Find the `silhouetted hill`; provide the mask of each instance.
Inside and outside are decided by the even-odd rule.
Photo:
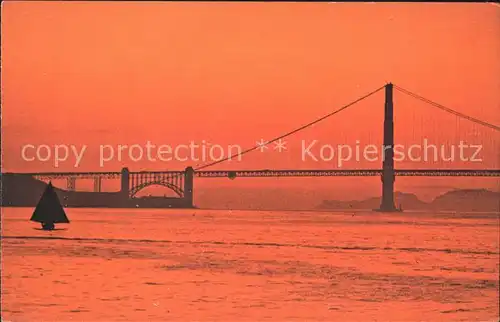
[[[434,199],[430,205],[432,209],[447,210],[474,211],[500,211],[500,193],[483,189],[475,190],[469,189],[471,190],[456,190],[448,192]]]
[[[402,205],[403,210],[419,210],[460,211],[464,212],[471,211],[500,212],[500,193],[491,191],[484,189],[470,189],[468,190],[456,190],[445,193],[435,198],[432,202],[428,203],[421,201],[413,194],[398,192],[395,193],[396,206]],[[324,200],[316,209],[377,209],[380,205],[380,197],[375,197],[364,200],[343,201],[329,200]]]

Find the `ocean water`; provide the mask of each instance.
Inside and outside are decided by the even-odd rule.
[[[67,209],[70,225],[57,225],[58,230],[47,232],[39,230],[39,224],[28,221],[33,209],[23,208],[2,208],[2,321],[352,321],[499,321],[499,214],[441,214],[419,213],[388,214],[374,213],[279,212],[203,210]]]

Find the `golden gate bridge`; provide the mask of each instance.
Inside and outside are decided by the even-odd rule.
[[[185,207],[193,207],[194,184],[194,178],[229,178],[233,179],[237,177],[319,177],[360,176],[364,177],[375,176],[380,176],[382,181],[382,194],[380,210],[389,212],[397,210],[394,201],[394,184],[396,176],[403,177],[500,177],[500,169],[394,169],[394,113],[393,94],[394,88],[398,91],[457,117],[497,132],[500,132],[500,127],[453,110],[396,85],[388,83],[322,117],[266,142],[267,145],[290,136],[312,126],[345,110],[380,91],[385,90],[383,137],[384,155],[381,169],[291,169],[273,170],[269,169],[261,170],[205,170],[234,157],[243,155],[259,149],[263,145],[258,145],[223,159],[212,162],[195,168],[188,167],[182,171],[147,171],[133,172],[125,168],[118,172],[53,172],[19,173],[11,174],[31,177],[43,181],[58,179],[67,179],[67,191],[76,191],[76,179],[94,179],[94,192],[101,192],[102,181],[106,179],[121,179],[120,194],[124,200],[134,199],[138,192],[152,185],[164,186],[174,191]]]

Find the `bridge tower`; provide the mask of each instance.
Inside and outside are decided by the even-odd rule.
[[[384,136],[383,140],[384,150],[383,168],[381,180],[382,180],[382,197],[380,211],[389,212],[397,211],[394,202],[394,184],[395,180],[394,161],[394,126],[393,103],[393,83],[388,83],[385,87],[385,101],[384,124]]]
[[[184,198],[185,202],[188,207],[194,207],[193,202],[194,177],[194,170],[192,167],[188,167],[185,169],[184,186]]]
[[[122,168],[121,173],[121,187],[120,191],[124,198],[129,199],[129,194],[130,180],[130,176],[129,169],[127,168]]]

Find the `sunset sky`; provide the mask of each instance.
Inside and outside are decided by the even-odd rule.
[[[20,157],[23,144],[60,144],[87,145],[88,149],[79,169],[74,169],[74,162],[61,163],[57,171],[103,171],[98,162],[99,144],[144,144],[148,140],[157,145],[168,144],[173,146],[203,140],[221,145],[238,144],[245,148],[253,146],[260,139],[268,140],[324,115],[383,85],[389,81],[453,109],[500,126],[500,7],[484,3],[470,4],[310,3],[245,3],[19,2],[2,2],[2,124],[3,172],[56,171],[52,162],[27,162]],[[328,144],[360,140],[365,144],[381,144],[384,97],[382,91],[358,104],[357,110],[343,112],[290,140],[288,154],[257,153],[237,164],[223,164],[217,168],[335,168],[329,164],[301,163],[300,153],[290,154],[300,148],[300,139],[317,139]],[[477,132],[488,147],[484,164],[478,167],[498,168],[499,132],[484,129],[433,108],[395,91],[396,140],[407,143],[421,136],[451,142]],[[135,162],[124,160],[106,163],[104,170],[116,171],[127,165],[131,170],[184,169],[190,162]],[[498,185],[498,181],[488,180],[487,186]],[[380,163],[369,166],[357,165],[352,167],[380,167]]]

